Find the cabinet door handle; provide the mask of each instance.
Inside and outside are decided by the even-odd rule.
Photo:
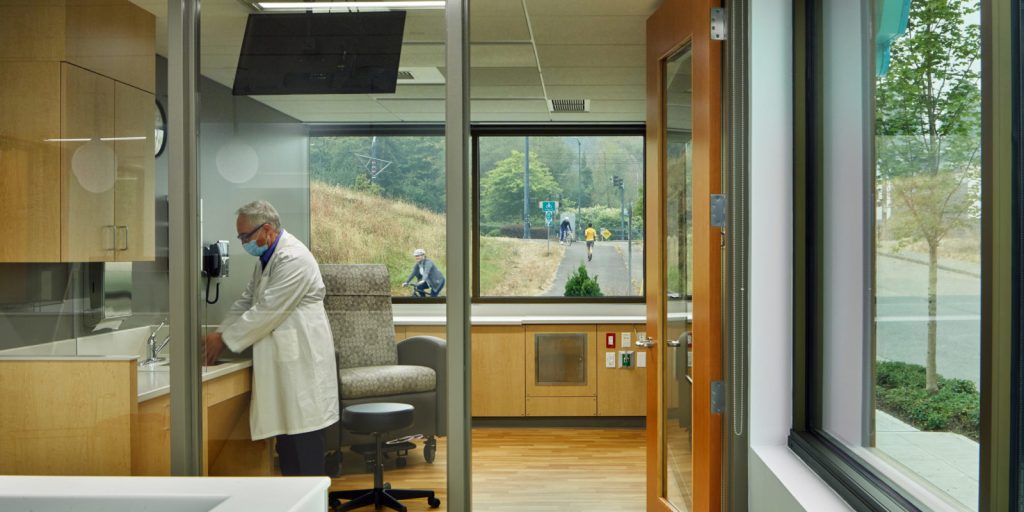
[[[129,247],[128,236],[128,225],[122,226],[117,226],[115,230],[124,229],[124,234],[123,247],[119,247],[118,250],[123,251],[127,251]],[[115,239],[116,242],[116,236]]]
[[[108,251],[115,251],[117,246],[117,227],[114,225],[105,225],[102,229],[105,234],[107,229],[111,229],[111,243],[109,247],[104,244],[103,250]]]

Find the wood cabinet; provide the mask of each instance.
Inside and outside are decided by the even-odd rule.
[[[472,329],[472,395],[471,399],[472,417],[514,417],[526,415],[526,390],[524,329],[520,326],[479,326]]]
[[[0,79],[6,85],[0,89],[0,212],[9,222],[10,242],[0,249],[0,262],[151,261],[155,255],[154,147],[153,130],[155,75],[154,16],[125,0],[80,0],[66,2],[0,2]]]

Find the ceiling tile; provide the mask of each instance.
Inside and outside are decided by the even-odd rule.
[[[645,86],[548,86],[547,88],[548,98],[552,99],[561,98],[581,98],[595,100],[601,99],[616,100],[644,100],[646,96]]]
[[[381,98],[377,101],[390,112],[398,114],[405,113],[439,113],[443,115],[445,111],[445,102],[442,100],[407,100],[387,98]]]
[[[615,113],[621,113],[639,115],[643,116],[646,112],[646,100],[596,100],[591,102],[590,113],[594,114]]]
[[[646,61],[645,45],[554,45],[538,44],[537,48],[542,68],[549,67],[593,67],[597,66],[612,67],[630,67]]]
[[[528,44],[475,44],[471,46],[471,57],[470,61],[472,67],[536,67],[536,61],[533,46]]]
[[[585,85],[592,86],[615,85],[646,85],[646,67],[597,67],[583,68],[573,67],[569,68],[561,67],[545,67],[543,71],[545,84],[549,86],[568,85]]]
[[[595,15],[618,16],[649,16],[660,4],[662,0],[526,0],[527,9],[531,18],[538,15],[553,15],[576,16]]]
[[[541,84],[540,75],[535,67],[523,68],[525,67],[504,68],[493,67],[489,68],[476,68],[471,70],[471,88],[483,86],[511,86],[534,85],[538,86]]]
[[[472,100],[470,108],[470,112],[491,113],[541,113],[546,114],[548,110],[546,102],[542,99],[538,100]]]
[[[532,86],[475,86],[471,87],[470,92],[471,98],[476,99],[544,99],[543,89],[539,84]]]
[[[402,120],[397,116],[391,113],[369,114],[351,114],[339,115],[323,113],[314,113],[300,118],[301,121],[317,123],[393,123]]]
[[[550,121],[550,116],[545,113],[491,113],[471,112],[471,118],[472,122],[510,123],[522,123],[529,122],[542,123]]]
[[[596,115],[587,113],[573,113],[571,114],[551,114],[551,120],[554,122],[584,122],[582,123],[592,122],[596,123],[603,122],[618,122],[639,123],[645,121],[645,114],[612,113]]]
[[[471,14],[471,19],[469,27],[471,42],[504,42],[517,41],[530,42],[530,36],[529,28],[524,14],[520,11],[516,14],[508,16],[494,15],[489,14],[485,15]]]
[[[536,41],[546,44],[587,44],[606,45],[613,44],[636,45],[646,45],[646,16],[544,16],[531,13],[531,23]]]

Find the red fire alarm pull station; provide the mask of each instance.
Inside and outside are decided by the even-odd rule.
[[[616,348],[616,335],[614,332],[606,333],[606,348]]]

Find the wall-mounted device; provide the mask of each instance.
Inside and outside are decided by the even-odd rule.
[[[229,242],[225,240],[219,240],[217,242],[203,246],[202,275],[207,278],[206,295],[206,303],[213,304],[219,300],[219,282],[217,283],[215,295],[211,300],[210,295],[210,284],[213,278],[229,277]]]

